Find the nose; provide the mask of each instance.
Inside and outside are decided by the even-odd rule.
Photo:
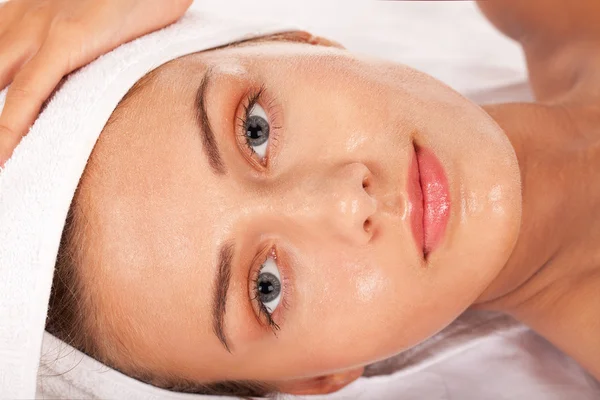
[[[301,190],[310,197],[309,208],[313,210],[312,217],[305,218],[304,222],[312,222],[312,229],[317,229],[326,236],[326,240],[334,239],[341,240],[351,245],[363,245],[369,243],[373,236],[374,230],[374,217],[377,211],[377,201],[369,193],[369,188],[371,184],[371,172],[363,163],[351,163],[336,167],[328,171],[323,175],[311,178],[307,178],[305,183],[309,185]]]
[[[372,237],[373,231],[373,217],[377,210],[376,200],[367,192],[370,184],[370,171],[363,163],[352,163],[339,168],[333,175],[332,192],[324,199],[324,203],[330,202],[322,212],[328,212],[326,218],[334,231],[338,232],[340,236],[351,243],[360,245],[368,243]]]

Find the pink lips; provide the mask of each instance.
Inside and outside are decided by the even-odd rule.
[[[410,167],[407,187],[409,196],[411,225],[414,237],[418,248],[422,249],[425,257],[436,249],[442,240],[449,220],[451,203],[450,199],[448,182],[443,168],[440,162],[432,152],[426,149],[416,147],[414,156]]]

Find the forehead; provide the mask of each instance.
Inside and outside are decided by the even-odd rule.
[[[215,225],[216,211],[214,202],[208,194],[218,187],[219,181],[209,172],[209,167],[203,155],[194,105],[195,93],[207,67],[197,56],[194,61],[178,60],[162,67],[131,96],[115,114],[100,136],[80,185],[77,201],[83,215],[85,235],[87,240],[83,263],[85,269],[82,274],[102,310],[109,310],[101,315],[111,314],[112,322],[104,324],[114,330],[120,341],[127,340],[127,324],[141,325],[146,333],[166,326],[172,318],[181,329],[185,328],[171,310],[205,307],[210,304],[207,291],[198,290],[194,293],[173,295],[173,290],[189,290],[204,287],[212,276],[214,246],[210,227]],[[144,345],[144,338],[137,337],[130,342],[135,347]],[[196,328],[211,324],[186,320]],[[198,312],[197,318],[207,318],[206,313]]]

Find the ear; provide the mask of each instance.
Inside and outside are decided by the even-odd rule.
[[[308,395],[327,394],[335,392],[341,389],[361,377],[364,371],[364,367],[358,368],[338,373],[309,378],[304,378],[286,381],[277,383],[277,387],[281,392],[296,395]]]

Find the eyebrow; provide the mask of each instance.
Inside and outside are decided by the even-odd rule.
[[[226,350],[230,353],[232,352],[225,331],[224,327],[228,289],[231,281],[232,261],[234,250],[233,243],[228,242],[221,246],[219,253],[219,257],[217,273],[214,283],[213,304],[213,331]]]
[[[203,148],[212,169],[218,175],[225,175],[226,171],[208,116],[205,98],[206,100],[207,88],[209,87],[213,73],[211,67],[206,72],[202,80],[196,93],[195,104],[196,120],[199,125],[202,139]]]

